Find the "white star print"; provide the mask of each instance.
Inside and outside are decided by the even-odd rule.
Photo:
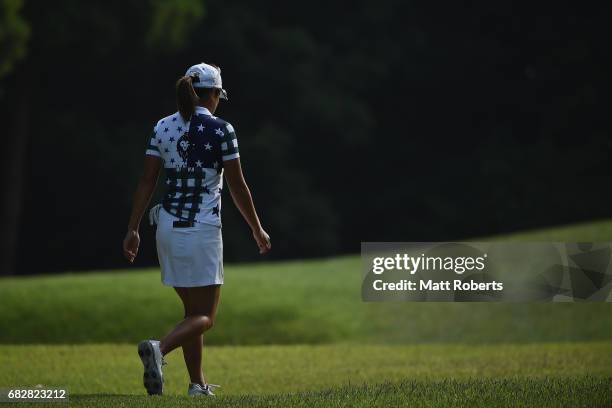
[[[204,130],[204,126],[201,124],[197,126],[198,130],[198,131],[202,132]]]
[[[202,163],[199,159],[198,161],[195,162],[197,163],[195,163],[197,167],[202,167]]]
[[[212,147],[208,142],[205,146],[204,144],[205,149],[207,150],[211,150],[212,148]]]
[[[215,131],[215,133],[219,136],[223,136],[224,134],[224,133],[221,128],[217,128]]]

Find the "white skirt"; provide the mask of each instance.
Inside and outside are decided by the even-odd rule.
[[[223,284],[223,247],[221,227],[197,222],[194,227],[182,228],[174,228],[172,224],[178,218],[170,214],[162,208],[159,213],[156,235],[157,249],[161,272],[161,280],[164,285],[176,287],[194,287]]]

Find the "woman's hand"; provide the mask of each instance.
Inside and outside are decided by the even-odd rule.
[[[269,235],[261,228],[253,231],[253,236],[258,245],[260,254],[264,254],[268,252],[271,248],[271,244]]]
[[[128,230],[124,239],[123,243],[123,247],[124,255],[129,262],[132,263],[137,255],[139,247],[140,241],[139,234],[137,230]]]
[[[144,161],[144,169],[136,190],[133,197],[133,202],[131,215],[127,227],[127,231],[123,244],[123,249],[124,255],[131,264],[137,255],[140,241],[138,230],[141,220],[155,188],[162,165],[162,161],[160,157],[147,155]]]
[[[224,168],[225,178],[229,187],[230,192],[234,202],[253,231],[253,236],[259,248],[260,254],[266,254],[271,248],[270,237],[262,228],[254,206],[250,191],[244,179],[239,158],[224,161]]]

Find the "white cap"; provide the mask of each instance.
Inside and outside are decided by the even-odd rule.
[[[221,69],[205,63],[200,63],[189,68],[184,76],[190,76],[193,78],[192,83],[194,88],[217,88],[221,90],[221,98],[228,100],[226,89],[225,91],[222,87]]]

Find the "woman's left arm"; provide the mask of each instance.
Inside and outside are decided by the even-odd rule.
[[[144,162],[144,169],[135,192],[134,191],[132,210],[126,235],[123,242],[123,249],[124,255],[131,264],[137,255],[140,243],[139,228],[142,217],[149,203],[158,179],[162,164],[161,158],[156,156],[146,155]]]

